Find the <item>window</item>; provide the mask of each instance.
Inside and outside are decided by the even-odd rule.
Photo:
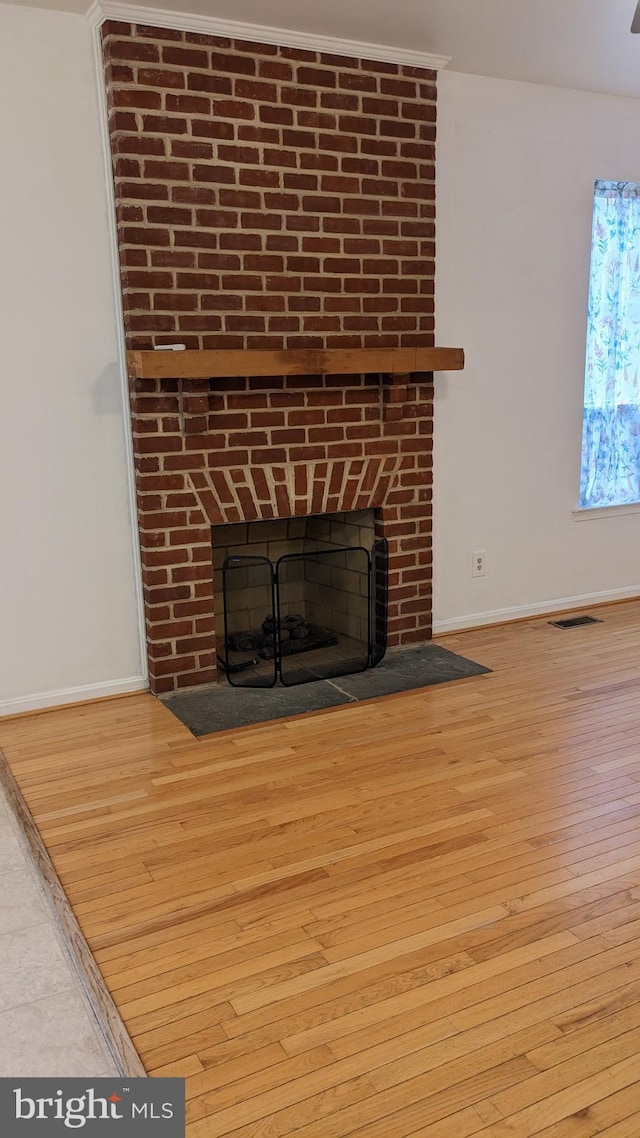
[[[597,181],[595,187],[588,316],[580,503],[584,509],[640,502],[640,184]]]

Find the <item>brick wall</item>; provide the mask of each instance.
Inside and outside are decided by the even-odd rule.
[[[435,73],[406,67],[118,23],[106,23],[103,31],[125,320],[129,347],[143,348],[178,341],[194,348],[390,347],[433,343]],[[333,511],[374,505],[391,550],[390,644],[417,642],[431,635],[431,467],[432,389],[427,375],[408,387],[392,388],[375,375],[196,381],[132,381],[131,394],[150,669],[154,691],[206,682],[215,676],[210,525],[246,518],[309,513],[330,484]]]

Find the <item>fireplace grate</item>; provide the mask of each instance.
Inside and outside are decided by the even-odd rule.
[[[283,555],[274,561],[265,556],[235,554],[226,558],[221,569],[224,620],[223,653],[218,660],[232,686],[271,687],[279,682],[288,686],[360,672],[379,663],[386,651],[388,554],[386,540],[376,541],[370,551],[362,546],[339,546]]]

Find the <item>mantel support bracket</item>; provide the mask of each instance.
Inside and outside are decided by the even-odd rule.
[[[394,374],[384,373],[380,376],[382,380],[382,392],[383,422],[388,423],[397,422],[404,417],[405,404],[409,398],[410,392],[411,374],[393,373]]]

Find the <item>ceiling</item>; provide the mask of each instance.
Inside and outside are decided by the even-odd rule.
[[[138,0],[136,7],[152,7],[156,17],[159,9],[219,18],[422,51],[451,57],[451,70],[635,97],[640,97],[640,35],[632,36],[629,31],[637,0],[392,0],[269,0],[150,0]],[[87,0],[28,0],[28,5],[79,12],[87,9]],[[118,6],[124,11],[126,0]]]

